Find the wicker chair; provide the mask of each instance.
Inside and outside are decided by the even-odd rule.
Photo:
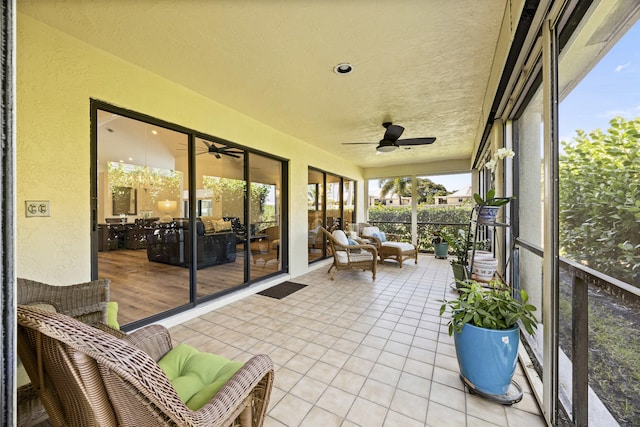
[[[416,265],[418,261],[418,250],[416,245],[400,241],[400,236],[396,234],[385,234],[386,242],[379,237],[380,230],[378,228],[365,223],[359,223],[357,226],[359,235],[363,241],[368,242],[376,247],[381,260],[379,261],[383,262],[387,259],[391,259],[397,261],[401,269],[405,259],[414,259]]]
[[[54,426],[145,426],[149,425],[160,426],[262,426],[273,381],[273,364],[267,355],[255,356],[242,366],[208,403],[195,412],[183,403],[168,378],[156,362],[173,347],[168,331],[163,326],[153,325],[142,328],[120,339],[64,315],[45,311],[35,307],[19,305],[17,310],[18,332],[18,351]]]
[[[109,300],[110,280],[99,280],[66,286],[55,286],[18,277],[16,295],[18,304],[27,305],[45,306],[60,313],[66,314],[88,324],[107,323],[107,304]],[[17,406],[18,426],[23,427],[36,425],[46,420],[48,416],[38,397],[37,392],[29,381],[27,376],[20,366],[21,362],[19,359],[19,382],[17,392]]]
[[[372,280],[375,280],[378,254],[377,250],[374,246],[357,242],[357,245],[350,245],[346,236],[342,230],[336,230],[330,234],[325,228],[320,227],[320,231],[326,236],[333,258],[333,262],[327,273],[329,273],[335,268],[331,276],[331,280],[334,280],[335,273],[340,270],[355,268],[362,269],[364,272],[368,270],[372,272]]]

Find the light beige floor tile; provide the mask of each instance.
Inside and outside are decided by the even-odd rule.
[[[319,407],[313,407],[300,425],[305,426],[311,426],[334,427],[340,427],[342,423],[342,417],[335,415],[330,412]]]
[[[322,361],[329,364],[337,367],[342,368],[346,362],[351,356],[349,354],[333,349],[329,349],[322,357]]]
[[[357,397],[356,399],[347,415],[347,419],[359,426],[376,427],[382,426],[387,412],[387,408],[365,399]]]
[[[365,381],[365,382],[359,394],[359,396],[381,405],[388,408],[392,401],[395,390],[394,387],[370,378]]]
[[[342,418],[344,418],[348,412],[356,397],[355,395],[335,387],[329,386],[318,400],[317,406],[322,408]]]
[[[312,378],[314,378],[326,384],[330,384],[340,370],[339,368],[329,364],[322,361],[317,361],[309,370],[306,375]]]
[[[380,356],[377,361],[378,364],[384,365],[398,370],[402,370],[406,362],[406,358],[389,352],[383,352]]]
[[[380,382],[390,385],[394,387],[397,385],[400,375],[402,371],[398,369],[391,368],[391,367],[376,363],[372,368],[369,377],[374,379]]]
[[[403,371],[429,380],[432,378],[434,367],[433,365],[416,360],[412,359],[407,359]]]
[[[302,399],[310,403],[314,404],[318,399],[324,392],[328,386],[322,382],[309,377],[305,375],[289,392],[290,394]]]
[[[312,366],[316,363],[316,359],[311,358],[302,354],[296,354],[287,362],[286,367],[301,374],[306,374]]]
[[[303,376],[303,375],[290,369],[283,367],[276,372],[274,376],[274,385],[283,390],[288,392]]]
[[[542,416],[534,414],[511,407],[505,407],[507,418],[508,425],[520,426],[519,425],[530,427],[542,427],[546,426],[546,422]]]
[[[464,413],[438,403],[430,401],[427,410],[427,419],[426,421],[428,426],[465,426],[466,418]]]
[[[398,383],[398,389],[406,391],[417,395],[428,399],[430,393],[431,387],[431,381],[422,377],[411,374],[407,372],[402,372],[400,379]]]
[[[507,425],[507,421],[505,409],[503,405],[493,402],[491,402],[479,396],[473,395],[469,393],[466,393],[466,407],[467,415],[483,420],[487,422],[499,425]]]
[[[416,395],[402,390],[396,390],[396,392],[391,403],[390,408],[391,410],[415,419],[423,423],[426,419],[426,414],[429,401],[428,399]]]
[[[287,426],[298,426],[305,417],[313,405],[297,397],[287,394],[269,411],[269,416],[282,423]]]
[[[396,412],[392,410],[390,410],[387,415],[384,424],[385,427],[424,427],[424,423]]]
[[[331,385],[336,387],[342,390],[352,394],[357,395],[359,392],[366,379],[366,376],[358,374],[342,369],[338,373],[331,383]]]
[[[431,391],[429,397],[430,401],[442,404],[442,405],[450,407],[459,411],[464,412],[466,407],[466,403],[465,392],[448,386],[433,382],[432,381]]]

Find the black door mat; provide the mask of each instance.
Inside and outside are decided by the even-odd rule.
[[[281,299],[307,286],[302,284],[287,281],[282,283],[260,292],[257,294],[277,299]]]

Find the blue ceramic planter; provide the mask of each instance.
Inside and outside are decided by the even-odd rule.
[[[446,259],[448,256],[448,243],[444,242],[446,243],[434,243],[434,246],[435,258],[442,259]]]
[[[490,395],[503,395],[507,393],[516,368],[519,339],[519,329],[518,324],[507,330],[494,330],[477,327],[466,323],[461,332],[454,332],[455,347],[461,375],[480,392]]]
[[[478,217],[478,224],[492,225],[495,223],[498,213],[500,207],[494,206],[483,206],[479,208]]]

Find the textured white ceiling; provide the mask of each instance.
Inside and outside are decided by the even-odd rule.
[[[251,1],[159,0],[106,1],[72,0],[22,0],[17,3],[19,11],[256,119],[283,132],[355,160],[364,168],[470,158],[481,118],[481,111],[507,0],[398,0],[394,1],[352,0],[255,0]],[[405,126],[404,138],[436,136],[435,144],[375,155],[375,145],[343,146],[343,142],[376,142],[382,138],[384,120]],[[350,62],[355,69],[350,75],[337,75],[331,70],[340,62]]]

